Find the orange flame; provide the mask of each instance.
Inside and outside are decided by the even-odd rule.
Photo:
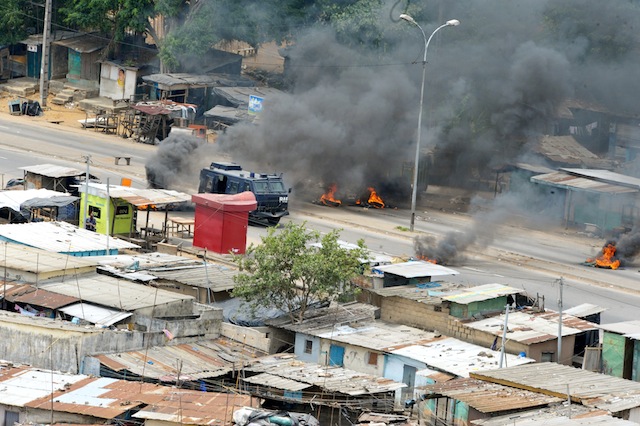
[[[619,259],[615,259],[616,247],[614,243],[610,243],[605,246],[601,249],[601,254],[595,258],[587,259],[587,263],[593,263],[597,267],[604,268],[617,269],[621,263]]]
[[[340,206],[342,202],[334,197],[337,190],[337,185],[335,184],[331,184],[326,193],[321,196],[320,201],[324,204],[328,206]]]
[[[372,187],[367,188],[370,192],[368,203],[372,206],[376,208],[384,208],[385,204],[381,197],[377,194],[376,190]]]
[[[438,264],[437,259],[432,259],[422,255],[417,255],[417,258],[424,261],[435,264]]]

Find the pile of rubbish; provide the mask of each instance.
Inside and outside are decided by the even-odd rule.
[[[241,426],[268,426],[272,425],[287,426],[319,426],[320,424],[316,418],[309,414],[297,413],[293,413],[285,411],[281,411],[275,412],[266,410],[256,409],[248,407],[244,407],[235,411],[233,415],[233,420],[236,425]]]

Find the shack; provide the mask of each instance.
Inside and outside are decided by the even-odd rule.
[[[141,189],[116,185],[108,185],[90,182],[77,187],[81,194],[80,209],[82,217],[91,213],[96,220],[96,232],[102,234],[116,235],[134,237],[138,237],[137,222],[139,209],[147,212],[145,225],[141,229],[145,237],[164,235],[164,229],[154,229],[149,227],[149,210],[164,209],[165,213],[165,225],[167,220],[166,216],[173,207],[190,202],[191,196],[187,194],[175,191],[163,189]]]

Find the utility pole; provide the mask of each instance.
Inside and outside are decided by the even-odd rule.
[[[88,203],[89,191],[90,169],[90,163],[91,155],[87,155],[82,157],[86,162],[85,190],[85,196],[83,213],[82,222],[82,227],[85,228],[86,226],[86,220],[88,216]]]
[[[561,277],[558,282],[559,282],[559,295],[558,306],[559,310],[558,327],[557,350],[557,363],[561,364],[562,342],[562,329],[563,317],[562,319],[563,313],[563,278]]]
[[[508,328],[508,323],[509,305],[506,305],[505,310],[505,322],[504,320],[502,339],[501,352],[499,366],[499,368],[502,368],[504,358],[505,358],[506,336]]]
[[[50,33],[51,29],[51,18],[52,0],[46,0],[42,45],[42,52],[40,76],[40,103],[42,107],[46,106],[48,94],[49,70]]]

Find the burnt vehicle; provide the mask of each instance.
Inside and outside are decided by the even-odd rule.
[[[257,173],[243,170],[239,164],[231,162],[212,162],[210,167],[201,170],[198,193],[233,194],[249,191],[254,193],[257,203],[257,209],[249,213],[250,222],[272,225],[277,225],[282,217],[288,215],[288,197],[291,189],[286,189],[283,179],[283,174],[273,174]]]

